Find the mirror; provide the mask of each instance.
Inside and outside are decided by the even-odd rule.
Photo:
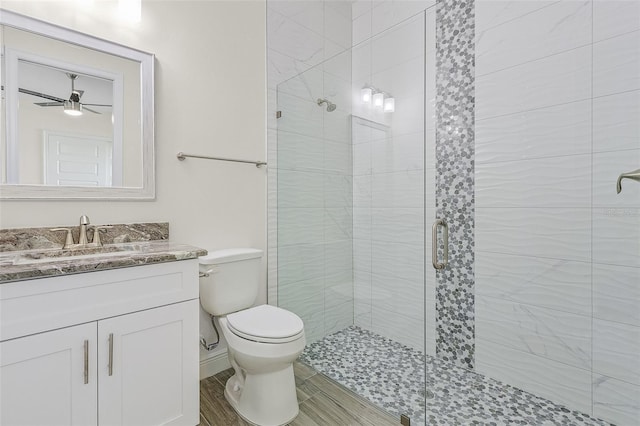
[[[0,198],[17,199],[45,198],[64,199],[149,199],[155,197],[153,139],[153,55],[31,18],[0,9],[0,40],[3,50],[1,71],[2,89],[0,155]]]

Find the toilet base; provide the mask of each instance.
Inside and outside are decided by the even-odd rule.
[[[238,415],[251,424],[259,426],[280,426],[289,424],[299,413],[293,367],[290,365],[283,370],[257,375],[246,374],[245,379],[241,379],[238,372],[228,379],[225,386],[224,395],[226,399],[234,409]]]

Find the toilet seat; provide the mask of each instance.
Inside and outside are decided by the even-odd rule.
[[[262,305],[230,314],[226,316],[228,327],[231,332],[239,337],[257,342],[270,343],[286,343],[299,339],[303,334],[304,324],[300,318],[295,314],[286,310],[270,305]]]

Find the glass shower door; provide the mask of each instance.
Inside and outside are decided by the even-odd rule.
[[[308,344],[300,360],[385,411],[397,422],[402,414],[409,417],[414,425],[425,423],[425,260],[425,210],[435,214],[435,205],[427,206],[425,195],[425,14],[421,13],[277,85],[277,103],[280,116],[277,121],[277,185],[278,305],[299,315],[304,321]],[[370,91],[372,97],[363,98]]]

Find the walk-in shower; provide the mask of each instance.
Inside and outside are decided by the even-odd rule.
[[[632,179],[625,180],[623,192],[616,193],[617,178],[640,167],[640,1],[527,2],[480,0],[444,0],[440,1],[344,2],[268,1],[269,121],[269,302],[297,313],[304,321],[308,344],[300,360],[400,419],[401,414],[414,424],[512,424],[637,425],[640,418],[640,293],[640,185]],[[392,112],[382,106],[391,92],[395,103]],[[374,87],[379,99],[361,93]]]

